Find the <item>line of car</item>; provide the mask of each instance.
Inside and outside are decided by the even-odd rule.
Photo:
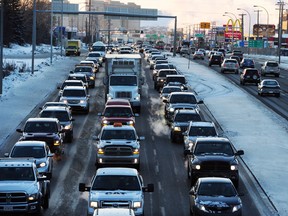
[[[242,202],[237,190],[239,183],[239,176],[238,169],[239,165],[237,157],[245,154],[243,150],[236,151],[229,139],[220,135],[216,127],[214,122],[205,120],[204,114],[201,110],[202,101],[198,99],[196,94],[188,87],[184,77],[184,81],[180,85],[186,85],[186,89],[179,87],[179,83],[168,82],[170,76],[183,76],[175,68],[176,75],[165,75],[160,79],[163,84],[154,90],[160,91],[160,98],[164,104],[164,117],[168,126],[170,127],[170,138],[172,143],[177,143],[183,145],[183,153],[187,160],[187,175],[191,183],[191,188],[189,192],[190,206],[190,211],[191,215],[242,215]],[[153,81],[157,80],[157,74]],[[168,69],[160,69],[159,71],[164,70]]]

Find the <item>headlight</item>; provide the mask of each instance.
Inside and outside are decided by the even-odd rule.
[[[162,79],[158,80],[161,82],[164,82],[164,80]]]
[[[98,208],[98,202],[92,202],[94,201],[90,202],[90,207],[94,208]]]
[[[133,204],[133,208],[141,208],[142,205],[140,201],[138,202],[134,202]]]
[[[54,141],[54,146],[59,146],[60,145],[60,141],[59,140],[55,140],[57,141]]]
[[[61,99],[63,100],[59,100],[65,103],[68,103],[68,100],[66,99]]]
[[[205,212],[209,212],[205,209],[207,208],[203,205],[198,203],[196,203],[196,207],[200,210]]]
[[[97,152],[99,154],[104,154],[104,150],[101,148],[99,148]]]
[[[67,125],[63,128],[67,130],[70,129],[71,129],[71,125]]]
[[[92,76],[90,76],[90,80],[94,80],[95,78]]]
[[[37,200],[38,196],[38,194],[37,193],[29,195],[28,199],[29,201],[33,201]]]
[[[139,148],[138,150],[137,148],[133,150],[133,153],[134,155],[139,154]]]
[[[84,100],[80,100],[80,103],[86,103],[86,101]]]
[[[176,110],[173,108],[169,108],[169,112],[174,112]]]
[[[192,165],[192,169],[200,170],[201,168],[201,166],[197,164],[198,165]]]
[[[234,206],[232,210],[232,212],[234,212],[238,211],[242,208],[242,204],[241,204]]]
[[[140,100],[140,96],[136,96],[135,99],[136,100]]]
[[[230,170],[235,171],[233,170],[238,170],[238,165],[231,165],[230,168]]]
[[[132,121],[128,121],[127,124],[128,125],[133,126],[134,124],[135,123],[131,120]]]
[[[110,122],[106,120],[103,120],[102,123],[103,127],[105,125],[109,125]]]
[[[175,128],[174,126],[174,131],[181,131],[181,128],[176,126]]]
[[[39,164],[39,167],[45,167],[47,165],[45,164],[47,163],[43,162]]]

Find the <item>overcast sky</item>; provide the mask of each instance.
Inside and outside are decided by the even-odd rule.
[[[242,8],[246,10],[250,13],[251,19],[251,29],[254,24],[257,24],[257,14],[256,10],[261,10],[259,14],[259,24],[267,24],[267,13],[268,11],[269,17],[269,24],[273,24],[278,25],[279,15],[277,8],[280,8],[275,4],[279,1],[273,0],[254,0],[250,1],[236,0],[220,0],[216,1],[208,0],[140,0],[119,0],[124,3],[133,2],[138,5],[141,5],[141,8],[153,8],[157,9],[163,13],[161,14],[177,16],[178,22],[178,26],[186,28],[186,26],[197,24],[201,22],[214,22],[218,26],[223,26],[221,25],[226,24],[229,18],[230,17],[222,15],[226,12],[234,13],[238,18],[240,13],[246,13],[245,11],[237,10],[237,8]],[[246,18],[247,24],[247,32],[248,30],[249,17],[248,15],[243,18]],[[150,21],[151,25],[158,25],[160,23]],[[262,6],[257,8],[253,7],[254,5]],[[174,24],[170,23],[170,25],[172,28]],[[229,14],[228,15],[233,17],[233,15]],[[165,22],[161,21],[162,25]],[[170,22],[174,22],[172,19]],[[266,8],[264,9],[260,7],[262,7]]]

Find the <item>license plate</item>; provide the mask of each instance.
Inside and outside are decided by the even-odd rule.
[[[4,206],[4,211],[13,211],[13,206]]]
[[[269,91],[270,94],[274,93],[272,92],[274,91]]]

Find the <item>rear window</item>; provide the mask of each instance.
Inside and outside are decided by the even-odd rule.
[[[272,67],[278,67],[278,63],[276,62],[269,62],[268,61],[267,66]]]
[[[259,71],[253,70],[246,70],[245,75],[247,75],[251,76],[259,73],[257,72]]]

